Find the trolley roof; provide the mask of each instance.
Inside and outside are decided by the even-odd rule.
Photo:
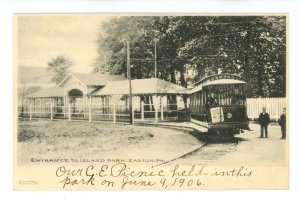
[[[221,73],[223,74],[217,74],[209,76],[203,78],[199,81],[194,84],[197,85],[201,84],[205,82],[221,79],[234,79],[241,80],[241,77],[239,75],[226,73]]]
[[[203,86],[212,85],[217,85],[221,84],[219,85],[226,84],[246,84],[246,82],[240,80],[234,79],[220,79],[218,80],[214,80],[209,82],[203,83],[202,87]]]
[[[192,88],[189,92],[189,93],[193,93],[197,91],[202,90],[202,86],[203,87],[210,85],[220,85],[237,84],[246,84],[246,82],[241,80],[240,76],[233,74],[216,74],[218,75],[214,75],[207,77],[204,78],[194,84],[194,88]]]

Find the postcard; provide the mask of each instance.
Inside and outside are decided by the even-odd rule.
[[[289,154],[288,97],[288,15],[283,13],[273,14],[175,14],[18,14],[14,14],[14,131],[14,190],[197,190],[220,189],[289,189]]]

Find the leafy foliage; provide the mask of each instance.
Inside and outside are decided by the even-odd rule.
[[[286,82],[286,16],[179,16],[129,17],[127,16],[115,18],[108,22],[103,27],[103,32],[99,34],[98,45],[98,53],[99,57],[93,71],[103,73],[122,74],[126,75],[126,41],[130,41],[130,49],[133,78],[143,78],[154,77],[154,46],[155,40],[157,45],[157,77],[165,80],[185,86],[202,78],[209,75],[218,73],[220,70],[225,73],[234,73],[240,75],[244,80],[248,82],[248,97],[276,97],[285,96]],[[106,55],[106,65],[105,67],[103,55]]]
[[[49,70],[55,73],[54,78],[53,76],[52,81],[56,83],[57,84],[61,82],[66,76],[69,72],[70,67],[72,66],[72,62],[64,56],[62,55],[53,59],[49,62],[47,63],[48,65],[48,70]]]
[[[23,128],[22,126],[22,128],[18,130],[18,142],[34,141],[32,140],[37,139],[39,140],[42,139],[45,139],[46,135],[41,132],[37,132],[28,128]]]

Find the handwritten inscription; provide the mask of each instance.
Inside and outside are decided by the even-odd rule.
[[[205,177],[213,177],[217,178],[224,177],[246,178],[252,176],[253,172],[242,166],[238,168],[224,171],[216,169],[212,171],[205,168],[205,166],[198,166],[194,165],[187,168],[176,165],[168,169],[152,168],[140,170],[133,169],[125,163],[117,163],[113,165],[102,165],[98,166],[90,165],[84,168],[71,168],[64,166],[57,167],[55,174],[61,184],[63,189],[69,189],[73,186],[85,186],[103,188],[127,189],[139,187],[143,189],[154,187],[160,189],[185,188],[200,188],[206,186],[202,178]]]

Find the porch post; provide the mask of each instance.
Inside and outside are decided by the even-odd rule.
[[[68,120],[71,121],[71,106],[69,102],[68,105]]]
[[[113,106],[113,123],[116,123],[116,107],[114,103]]]
[[[161,95],[160,97],[160,101],[161,115],[161,120],[164,120],[163,109],[163,100]]]
[[[64,102],[63,109],[64,117],[66,117],[67,111],[67,96],[68,95],[64,94]]]
[[[108,111],[108,96],[106,94],[105,99],[105,112],[107,115]]]
[[[29,113],[29,117],[31,118],[29,118],[31,122],[32,118],[32,104],[30,104]]]
[[[88,110],[89,108],[88,109],[89,103],[89,97],[86,93],[85,98],[85,108],[84,109],[85,115],[89,116]]]
[[[93,121],[92,120],[92,96],[90,96],[89,99],[89,122]]]
[[[87,101],[87,95],[85,94],[83,94],[83,102],[84,100],[83,104],[84,118],[86,117],[86,113]]]
[[[52,122],[53,119],[53,102],[51,102],[50,107],[50,118]]]
[[[142,99],[141,104],[141,120],[144,121],[144,99]]]
[[[155,96],[155,121],[158,122],[158,106],[157,93]]]
[[[59,98],[57,97],[53,98],[52,99],[52,105],[54,112],[55,115],[57,113],[58,101]]]
[[[36,110],[36,102],[35,101],[36,99],[34,97],[33,102],[33,111],[35,114]]]
[[[101,96],[101,102],[102,110],[102,114],[104,114],[104,98],[105,97]]]
[[[39,117],[43,117],[42,116],[44,112],[43,108],[42,107],[42,98],[39,98]],[[45,113],[45,115],[46,115],[46,114]]]

